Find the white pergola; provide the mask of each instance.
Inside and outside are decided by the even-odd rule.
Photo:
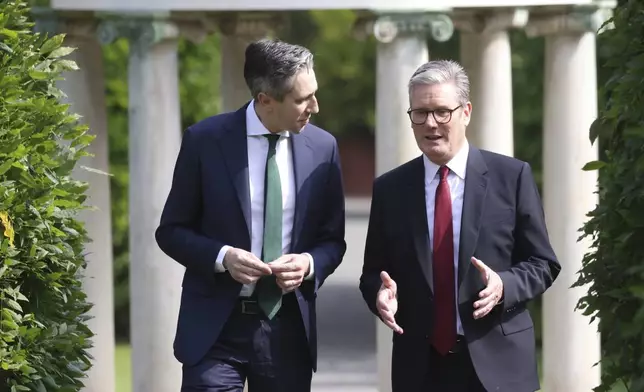
[[[429,59],[427,36],[436,41],[448,41],[456,28],[461,31],[461,60],[470,74],[472,85],[473,118],[468,130],[468,137],[475,146],[512,156],[514,151],[511,54],[508,29],[522,28],[531,36],[545,36],[544,136],[544,202],[551,241],[564,268],[558,280],[544,297],[544,390],[548,392],[587,392],[599,383],[600,367],[592,367],[601,357],[597,327],[573,308],[585,289],[570,289],[590,243],[577,241],[578,230],[596,203],[596,172],[582,172],[582,165],[597,158],[597,149],[588,142],[588,130],[597,113],[596,58],[596,33],[616,3],[590,0],[350,0],[321,0],[306,2],[280,0],[51,0],[51,12],[39,14],[39,27],[68,34],[67,45],[80,48],[74,55],[82,70],[69,74],[61,84],[76,112],[82,114],[97,137],[90,149],[96,156],[85,165],[109,172],[103,73],[99,46],[120,37],[129,38],[129,114],[131,336],[134,392],[173,392],[179,389],[181,369],[171,353],[184,268],[163,255],[153,236],[170,186],[175,159],[180,146],[180,114],[178,84],[177,39],[182,35],[195,39],[218,30],[222,35],[222,94],[224,110],[233,110],[249,98],[242,76],[245,43],[268,33],[280,20],[280,11],[300,9],[356,9],[363,15],[355,28],[357,33],[374,35],[378,41],[376,101],[376,170],[378,175],[419,155],[406,113],[408,98],[406,84],[414,69]],[[94,307],[90,326],[96,334],[93,352],[95,363],[86,384],[89,392],[111,392],[115,391],[112,260],[109,178],[81,171],[78,175],[90,182],[89,202],[99,208],[83,217],[94,243],[88,244],[89,264],[84,286]],[[380,322],[377,331],[379,391],[389,391],[391,334]],[[356,264],[362,260],[344,260]]]

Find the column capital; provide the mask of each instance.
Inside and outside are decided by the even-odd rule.
[[[286,19],[281,15],[277,13],[251,12],[227,12],[223,14],[217,14],[208,19],[211,27],[217,30],[222,34],[228,36],[235,36],[248,41],[258,39],[267,35],[282,27],[285,23]]]
[[[372,34],[380,43],[388,43],[393,41],[396,37],[408,35],[429,36],[434,40],[440,42],[444,42],[448,40],[452,37],[454,30],[454,24],[451,17],[447,14],[443,13],[384,13],[359,17],[354,26],[354,34],[359,38],[364,38]]]
[[[171,16],[165,13],[159,14],[125,14],[82,12],[60,12],[47,7],[33,7],[32,12],[36,21],[36,31],[54,34],[65,34],[74,38],[89,39],[96,39],[102,44],[109,44],[121,37],[127,38],[132,41],[143,42],[148,46],[166,39],[172,39],[184,36],[193,41],[199,41],[203,39],[214,30],[209,28],[203,15],[186,14],[181,16]]]
[[[530,15],[530,11],[526,8],[516,8],[499,11],[487,11],[483,12],[473,11],[459,11],[455,12],[453,17],[455,26],[459,31],[466,33],[485,34],[519,28],[523,28],[527,25]]]
[[[55,11],[48,7],[33,7],[31,11],[34,17],[36,24],[35,30],[40,33],[59,34],[64,34],[71,37],[83,39],[95,39],[97,26],[99,21],[95,19],[92,13],[86,12],[67,14],[62,14]]]
[[[612,28],[611,24],[605,24],[612,16],[612,9],[607,7],[594,7],[578,7],[570,10],[545,12],[540,14],[532,15],[528,23],[525,28],[526,34],[530,37],[543,36],[570,33],[583,33],[587,32],[600,33],[599,29]]]
[[[167,39],[177,39],[180,34],[180,30],[177,24],[162,15],[157,16],[153,15],[133,16],[118,15],[116,16],[104,16],[97,27],[97,37],[102,44],[109,44],[119,38],[123,37],[128,39],[135,46],[143,49],[154,45]]]

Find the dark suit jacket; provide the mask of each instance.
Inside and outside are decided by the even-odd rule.
[[[490,391],[525,392],[539,389],[536,361],[533,323],[525,303],[544,292],[553,282],[561,268],[549,242],[541,203],[529,164],[515,159],[470,147],[466,173],[458,271],[458,305],[465,336],[473,363],[483,385]],[[379,273],[386,270],[397,284],[399,309],[396,315],[397,322],[404,330],[403,335],[393,334],[392,383],[394,392],[420,391],[427,373],[430,344],[429,339],[433,324],[433,290],[432,263],[428,236],[424,184],[424,161],[419,157],[379,177],[375,182],[360,287],[365,301],[373,313],[377,315],[376,296],[381,284]],[[504,285],[504,300],[489,314],[478,321],[473,318],[473,305],[484,286],[480,273],[470,262],[474,255],[500,275]]]
[[[242,285],[233,279],[229,273],[215,273],[214,268],[216,258],[222,246],[227,245],[250,251],[251,212],[249,191],[246,122],[246,105],[237,111],[210,117],[192,126],[185,131],[174,174],[172,186],[156,234],[157,243],[166,254],[186,267],[176,336],[174,346],[176,359],[188,366],[197,363],[216,341],[238,298]],[[319,289],[325,280],[339,265],[346,249],[344,238],[345,223],[344,210],[344,199],[337,145],[334,136],[309,123],[302,133],[291,135],[296,189],[296,202],[291,253],[310,253],[314,259],[314,280],[306,281],[295,291],[309,343],[314,370],[317,356],[315,300]]]

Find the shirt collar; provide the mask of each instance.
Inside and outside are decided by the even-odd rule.
[[[246,110],[246,122],[247,136],[259,136],[268,134],[272,134],[264,125],[259,118],[255,110],[254,101],[255,100],[251,100]],[[287,137],[291,136],[289,131],[283,131],[278,133],[278,135]]]
[[[457,153],[446,165],[450,170],[463,180],[465,179],[466,173],[467,162],[469,153],[469,144],[466,139],[461,148]],[[434,178],[440,167],[436,164],[429,160],[427,156],[423,154],[423,158],[426,176],[430,179]]]

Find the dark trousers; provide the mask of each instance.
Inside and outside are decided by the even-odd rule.
[[[267,319],[254,301],[240,301],[226,323],[216,343],[199,363],[193,366],[183,368],[182,392],[242,392],[247,379],[249,392],[311,392],[312,365],[304,328],[295,297],[292,293],[284,296],[282,308],[272,320]]]
[[[428,380],[428,391],[437,392],[486,392],[485,388],[481,384],[474,368],[468,351],[466,343],[462,337],[451,352],[444,356],[440,354],[431,346],[430,350]]]

